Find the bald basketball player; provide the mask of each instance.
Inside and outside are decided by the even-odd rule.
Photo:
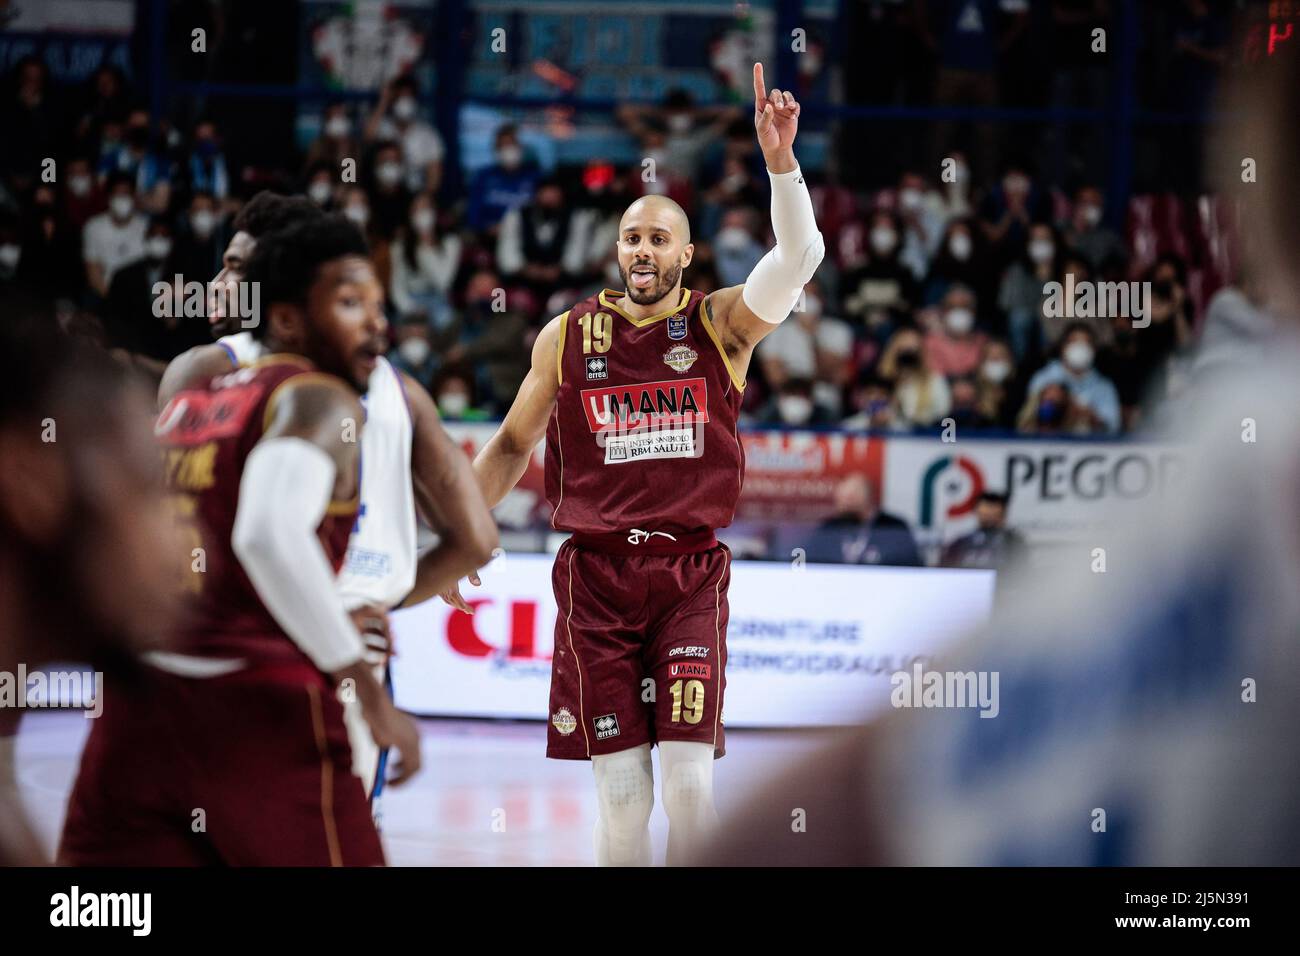
[[[694,254],[688,219],[676,202],[648,195],[630,205],[621,220],[617,251],[624,289],[605,289],[548,322],[534,345],[531,369],[502,425],[473,463],[488,505],[497,504],[520,478],[537,443],[546,435],[546,485],[555,529],[572,533],[557,555],[552,581],[559,608],[553,663],[547,756],[592,761],[599,800],[595,847],[598,864],[646,865],[650,862],[648,823],[653,805],[652,745],[660,745],[663,802],[670,822],[668,863],[674,863],[717,822],[712,799],[712,760],[724,754],[722,718],[731,553],[713,533],[731,522],[743,477],[744,454],[735,429],[754,346],[786,318],[825,253],[807,187],[792,151],[801,107],[788,91],[765,92],[761,64],[754,64],[755,128],[772,183],[772,222],[776,243],[743,284],[706,294],[681,287],[681,276]],[[464,612],[470,608],[455,588],[443,597]]]

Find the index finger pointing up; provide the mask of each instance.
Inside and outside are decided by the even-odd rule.
[[[753,70],[753,79],[755,99],[755,108],[757,112],[763,112],[767,98],[763,76],[763,70],[761,62],[755,62]]]

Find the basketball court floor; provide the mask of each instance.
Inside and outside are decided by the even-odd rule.
[[[418,777],[401,788],[387,790],[380,799],[381,825],[389,863],[402,866],[581,866],[593,863],[592,835],[597,809],[590,763],[544,759],[545,724],[529,722],[421,719],[423,767]],[[24,715],[17,746],[17,771],[21,793],[30,818],[51,856],[57,842],[83,741],[91,725],[81,711],[28,710]],[[718,812],[725,821],[728,810],[742,804],[774,769],[814,748],[826,735],[816,731],[727,730],[727,756],[716,763],[715,792]],[[668,825],[658,800],[658,762],[656,757],[656,807],[651,824],[656,862],[662,863]]]

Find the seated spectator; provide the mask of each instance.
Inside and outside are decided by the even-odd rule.
[[[347,103],[337,102],[327,106],[322,117],[321,134],[310,145],[306,154],[305,168],[309,170],[323,166],[331,170],[334,183],[338,182],[342,171],[343,159],[357,159],[361,154],[361,144],[355,134]]]
[[[433,395],[441,416],[448,421],[484,421],[491,417],[487,410],[473,404],[471,391],[468,383],[462,376],[449,374],[442,377],[434,386]]]
[[[1027,240],[1021,252],[1004,273],[998,295],[998,306],[1005,312],[1010,343],[1018,361],[1027,361],[1041,354],[1044,344],[1041,340],[1043,304],[1047,285],[1061,273],[1060,255],[1063,250],[1052,226],[1045,222],[1034,222],[1029,228]]]
[[[901,176],[895,196],[896,212],[902,231],[902,246],[899,259],[911,272],[917,283],[924,279],[929,270],[931,260],[941,244],[948,217],[939,195],[929,189],[926,178],[917,171],[907,171]]]
[[[171,202],[172,184],[175,172],[170,161],[163,152],[155,148],[150,130],[148,112],[136,109],[129,116],[123,132],[121,145],[113,152],[102,157],[99,170],[101,177],[105,178],[114,173],[123,174],[133,183],[137,206],[148,215],[160,215],[166,212]]]
[[[951,405],[948,417],[952,419],[959,430],[990,428],[995,424],[994,420],[983,411],[979,403],[980,393],[975,378],[967,376],[954,378],[950,383]]]
[[[1029,394],[1017,418],[1017,431],[1024,434],[1046,437],[1074,434],[1078,433],[1080,418],[1078,408],[1072,397],[1071,389],[1067,382],[1045,384],[1038,392]]]
[[[404,186],[411,194],[425,191],[436,195],[441,185],[445,152],[443,140],[434,127],[421,117],[416,80],[408,74],[396,78],[386,85],[381,97],[367,122],[364,136],[367,141],[387,140],[399,143],[404,174]]]
[[[835,513],[812,533],[806,549],[807,561],[818,562],[871,565],[922,566],[923,562],[915,540],[905,521],[879,509],[876,492],[866,476],[854,474],[844,478],[836,487],[834,499]]]
[[[541,175],[536,163],[527,161],[514,124],[505,124],[497,131],[494,144],[495,162],[477,172],[470,183],[466,219],[466,226],[477,233],[486,234],[494,239],[501,221],[509,210],[526,204],[533,196],[535,184]]]
[[[466,304],[452,324],[434,336],[435,350],[441,355],[443,372],[462,375],[470,384],[477,405],[494,414],[504,414],[528,372],[531,353],[526,335],[529,328],[529,317],[516,301],[502,300],[497,294],[501,281],[497,273],[485,267],[469,277],[465,292]]]
[[[369,237],[372,233],[372,217],[369,198],[365,190],[357,185],[353,184],[344,186],[340,193],[338,203],[339,211],[353,222]]]
[[[951,402],[951,395],[945,378],[926,365],[921,334],[916,328],[910,326],[898,330],[888,343],[877,366],[879,375],[894,384],[895,422],[907,428],[934,426],[949,413]]]
[[[407,219],[411,197],[404,184],[404,176],[400,146],[394,141],[382,141],[375,146],[368,169],[369,174],[366,178],[367,193],[371,214],[370,227],[372,233],[387,240],[391,239]]]
[[[149,365],[160,375],[167,362],[193,346],[210,343],[211,335],[205,315],[184,315],[185,299],[183,283],[205,280],[183,276],[180,298],[173,293],[176,269],[171,261],[173,246],[170,225],[165,218],[155,217],[149,224],[144,246],[144,257],[120,269],[113,278],[105,309],[104,322],[110,346],[118,347],[150,361]],[[160,282],[167,283],[169,300],[159,316],[155,311],[155,285]]]
[[[75,156],[64,161],[64,192],[62,198],[62,216],[64,223],[78,235],[91,217],[104,211],[106,199],[103,189],[95,180],[93,166],[87,156]]]
[[[335,211],[335,195],[340,183],[339,170],[326,162],[320,161],[309,166],[304,185],[304,191],[309,198],[325,211]]]
[[[15,267],[19,278],[28,289],[51,297],[77,295],[85,287],[82,279],[81,252],[76,230],[59,217],[54,185],[38,184],[32,193],[30,205],[17,239],[19,255]]]
[[[1022,562],[1028,553],[1024,538],[1016,531],[1006,527],[1009,495],[986,490],[980,494],[974,506],[979,528],[945,546],[940,563],[942,567],[959,568],[1008,569]]]
[[[865,261],[845,270],[840,283],[840,297],[844,304],[846,316],[868,335],[880,339],[889,334],[897,323],[911,313],[919,303],[920,288],[910,268],[900,260],[901,237],[898,217],[885,209],[871,214]]]
[[[460,267],[463,243],[455,232],[444,233],[437,228],[437,216],[430,193],[423,193],[413,199],[407,224],[400,230],[392,248],[390,290],[391,303],[405,322],[428,322],[436,332],[444,329],[455,320],[450,301],[452,287]]]
[[[936,372],[950,378],[970,375],[977,369],[987,337],[985,333],[976,328],[976,302],[973,292],[965,286],[954,285],[949,287],[942,302],[942,316],[940,322],[926,334],[924,348],[927,365]]]
[[[756,237],[753,210],[737,207],[723,213],[721,228],[711,243],[715,265],[720,281],[724,287],[743,285],[752,271],[768,250]]]
[[[851,362],[853,339],[852,331],[847,324],[837,319],[822,316],[823,302],[815,291],[805,291],[802,311],[797,308],[791,319],[782,323],[758,344],[757,353],[766,381],[771,388],[778,389],[791,377],[814,380],[814,400],[837,416],[840,409],[842,388],[848,384],[852,370]]]
[[[980,218],[985,236],[993,250],[995,262],[1003,263],[1010,260],[1026,243],[1031,222],[1050,220],[1050,198],[1046,191],[1036,186],[1024,164],[1011,163],[1006,168],[1002,179],[985,198],[980,208]]]
[[[573,227],[573,211],[566,203],[563,189],[557,177],[547,177],[539,181],[534,199],[524,206],[513,209],[503,217],[496,245],[497,264],[503,276],[521,281],[543,296],[562,281],[575,279],[582,266],[581,238]]]
[[[227,239],[223,229],[215,197],[208,192],[198,191],[192,196],[182,229],[174,241],[175,250],[171,260],[173,268],[185,276],[186,281],[206,282],[221,269],[221,262]]]
[[[137,210],[133,182],[129,175],[119,172],[110,175],[106,183],[107,211],[91,218],[87,223],[83,235],[83,253],[87,282],[92,292],[101,299],[107,295],[115,272],[120,268],[142,258],[144,254],[144,240],[148,225],[148,218]]]
[[[853,430],[895,431],[893,392],[893,383],[865,369],[860,375],[852,390],[851,403],[854,413],[842,422],[842,428]]]
[[[187,161],[188,185],[191,191],[206,193],[219,204],[224,203],[230,196],[230,183],[225,157],[218,138],[215,124],[207,120],[198,122],[194,129],[193,145]]]
[[[429,324],[417,316],[404,317],[400,324],[393,327],[392,334],[395,346],[388,356],[390,362],[397,368],[407,373],[428,390],[439,366],[439,361],[431,346],[431,330]]]
[[[619,238],[619,225],[622,213],[628,204],[625,189],[625,180],[619,177],[613,164],[603,159],[592,159],[587,163],[582,175],[583,190],[577,199],[572,225],[577,249],[577,260],[566,264],[566,268],[589,281],[604,272],[605,265]],[[615,285],[622,282],[617,272],[612,280]]]
[[[949,286],[957,283],[973,289],[978,301],[990,301],[997,273],[981,232],[976,229],[974,221],[966,218],[950,220],[943,241],[932,262],[920,296],[920,305],[933,305],[941,301]]]
[[[756,418],[757,424],[789,427],[824,426],[835,424],[838,420],[831,410],[815,402],[813,395],[813,382],[806,378],[791,378],[786,380],[760,411]]]
[[[1064,309],[1056,310],[1056,314],[1048,314],[1045,302],[1040,311],[1040,338],[1043,343],[1057,343],[1071,324],[1085,324],[1091,328],[1096,343],[1100,346],[1109,343],[1111,332],[1111,323],[1108,317],[1098,315],[1071,317]],[[1055,280],[1061,285],[1063,294],[1065,289],[1072,287],[1076,290],[1081,289],[1080,283],[1102,282],[1105,278],[1095,274],[1084,258],[1073,250],[1065,250],[1059,258],[1060,264]]]
[[[1119,431],[1121,422],[1119,398],[1114,384],[1095,369],[1096,338],[1089,324],[1076,322],[1068,326],[1057,351],[1058,356],[1037,372],[1029,382],[1026,409],[1041,407],[1040,394],[1048,385],[1063,384],[1068,385],[1071,416],[1067,426],[1071,432],[1086,434],[1113,434]]]
[[[986,341],[980,364],[974,379],[977,392],[977,408],[993,427],[1009,429],[1014,428],[1016,416],[1023,402],[1024,384],[1018,372],[1010,347],[1003,340],[991,339]]]
[[[1105,261],[1113,257],[1127,258],[1125,247],[1121,237],[1103,224],[1104,200],[1102,191],[1095,186],[1085,185],[1077,191],[1071,217],[1062,230],[1064,241],[1085,259],[1093,270],[1098,270]]]

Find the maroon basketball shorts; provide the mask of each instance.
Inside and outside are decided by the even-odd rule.
[[[305,662],[238,672],[223,677],[187,678],[148,668],[139,684],[117,687],[108,679],[103,712],[91,729],[69,805],[59,853],[59,863],[92,866],[120,865],[355,866],[384,864],[383,852],[360,779],[353,774],[342,706],[325,676]]]
[[[553,586],[558,606],[550,697],[547,756],[562,759],[585,759],[659,741],[711,743],[716,758],[725,754],[722,720],[731,551],[708,534],[708,549],[689,553],[654,553],[655,543],[630,548],[632,553],[610,553],[606,541],[576,535],[561,546],[553,570]]]

